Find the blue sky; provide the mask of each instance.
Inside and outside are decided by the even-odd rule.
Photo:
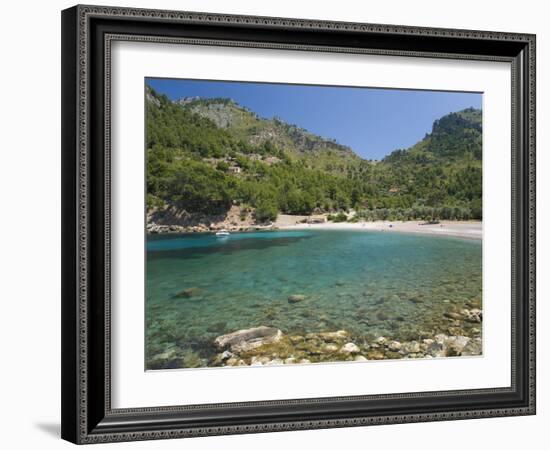
[[[482,108],[482,93],[472,93],[390,89],[357,88],[298,85],[166,79],[147,78],[146,82],[157,91],[166,95],[172,100],[184,97],[198,96],[206,98],[224,97],[229,98],[257,113],[260,117],[269,118],[277,116],[286,122],[297,125],[315,134],[329,138],[348,146],[365,159],[380,159],[395,149],[410,147],[423,138],[425,134],[430,132],[434,121],[446,114],[470,107]]]

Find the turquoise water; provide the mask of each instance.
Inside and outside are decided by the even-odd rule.
[[[146,355],[148,361],[168,350],[194,356],[195,365],[206,366],[215,351],[213,341],[219,335],[241,329],[264,325],[277,327],[287,334],[301,334],[310,332],[346,330],[356,337],[390,336],[395,339],[415,339],[444,330],[448,323],[442,316],[451,306],[459,308],[470,302],[481,303],[482,285],[481,271],[482,251],[481,241],[452,238],[365,231],[306,231],[235,233],[223,238],[212,235],[153,235],[148,237],[147,248]],[[305,295],[306,299],[298,303],[288,303],[288,297],[295,294]],[[186,289],[186,296],[176,296]]]

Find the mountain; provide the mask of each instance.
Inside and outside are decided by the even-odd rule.
[[[150,220],[169,222],[182,215],[199,217],[206,222],[209,215],[219,217],[236,208],[252,215],[257,222],[273,220],[278,213],[299,214],[346,211],[353,207],[364,219],[481,218],[481,172],[482,136],[481,111],[472,108],[446,115],[435,122],[431,132],[411,148],[396,150],[381,161],[364,161],[348,147],[277,118],[265,119],[230,99],[184,98],[172,101],[148,87],[146,93],[147,159],[147,201]],[[169,209],[172,213],[168,216],[158,213]]]
[[[434,122],[431,133],[427,134],[421,141],[408,149],[396,150],[382,160],[380,166],[382,183],[391,187],[393,193],[414,198],[416,202],[433,207],[452,206],[460,206],[468,208],[470,217],[481,219],[482,178],[482,113],[479,109],[469,108],[464,110],[448,114]],[[445,214],[449,216],[448,207]]]
[[[454,161],[464,158],[481,161],[482,139],[482,117],[481,110],[470,108],[464,110],[448,114],[434,122],[431,133],[426,135],[424,139],[408,150],[398,150],[386,157],[386,161],[394,161],[400,157],[422,159],[430,159],[443,158]]]
[[[218,98],[214,99],[202,99],[196,98],[183,98],[174,102],[191,112],[212,121],[217,127],[228,130],[236,139],[241,139],[253,146],[259,146],[264,145],[268,142],[283,151],[296,152],[300,154],[315,153],[333,153],[341,158],[357,158],[353,150],[334,141],[313,134],[295,125],[284,122],[278,118],[268,119],[261,118],[253,112],[229,99]]]

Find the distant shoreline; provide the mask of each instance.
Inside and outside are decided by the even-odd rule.
[[[338,230],[387,232],[455,237],[467,239],[482,240],[482,221],[440,221],[436,224],[426,224],[422,221],[404,221],[344,222],[307,223],[303,220],[309,216],[279,215],[276,221],[270,225],[255,225],[236,228],[230,226],[225,228],[231,233],[266,231],[315,230]],[[186,227],[162,225],[156,227],[156,231],[152,232],[148,229],[148,234],[176,234],[180,233],[201,234],[211,234],[222,228],[210,229],[203,227]]]
[[[422,221],[376,221],[374,222],[360,222],[352,223],[346,222],[336,223],[332,222],[308,224],[307,223],[291,224],[276,224],[276,228],[280,230],[341,230],[374,231],[419,234],[428,235],[457,237],[478,240],[482,239],[482,221],[441,221],[437,224],[429,225],[422,225]]]

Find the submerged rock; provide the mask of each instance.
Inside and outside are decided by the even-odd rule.
[[[447,329],[447,330],[450,335],[462,335],[460,336],[466,335],[466,331],[462,328],[458,326],[452,326]]]
[[[458,313],[454,312],[445,312],[443,315],[447,318],[454,320],[460,320],[462,319],[462,315]]]
[[[240,330],[217,337],[214,342],[220,348],[224,348],[229,347],[232,351],[237,353],[244,352],[254,349],[266,344],[271,344],[280,341],[282,334],[281,330],[271,327],[261,326],[259,327]]]
[[[183,359],[184,367],[189,368],[197,368],[203,366],[203,362],[199,355],[196,352],[192,351],[188,351],[184,353]]]
[[[199,292],[199,288],[195,287],[190,287],[192,288],[187,288],[180,291],[173,296],[176,298],[190,298],[197,294]]]
[[[288,302],[291,303],[297,303],[302,301],[306,299],[305,295],[297,294],[293,295],[290,295],[288,298]]]
[[[218,322],[211,325],[206,328],[206,331],[212,333],[217,333],[225,331],[226,325],[227,325],[226,322]]]
[[[321,340],[332,342],[336,341],[340,341],[347,338],[350,334],[346,331],[344,330],[337,330],[339,331],[331,332],[322,332],[317,335]]]
[[[174,346],[170,346],[163,352],[157,354],[148,360],[148,367],[151,369],[167,369],[178,368],[182,366],[183,360],[182,355],[179,350]]]

